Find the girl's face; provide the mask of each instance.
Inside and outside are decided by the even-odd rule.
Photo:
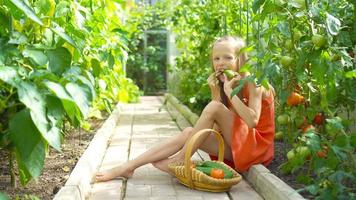
[[[230,41],[220,41],[222,42],[217,42],[214,46],[212,52],[213,65],[215,72],[222,71],[225,69],[229,69],[234,71],[238,71],[238,60],[236,54],[236,47],[229,42]],[[220,81],[224,82],[226,78],[222,75],[221,75],[218,77]]]

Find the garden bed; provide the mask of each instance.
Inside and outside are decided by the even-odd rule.
[[[10,182],[10,176],[8,170],[8,154],[4,151],[0,151],[0,157],[3,158],[0,162],[0,192],[6,192],[12,200],[17,196],[22,197],[19,199],[29,199],[30,195],[38,197],[42,200],[53,199],[54,196],[65,183],[74,167],[81,156],[94,136],[96,132],[101,126],[108,116],[107,114],[101,119],[90,119],[89,122],[91,125],[91,131],[86,131],[82,129],[71,129],[66,131],[66,136],[62,146],[62,152],[58,152],[51,148],[46,158],[43,171],[37,182],[33,180],[25,187],[20,184],[19,180],[16,180],[17,188],[12,188]]]
[[[281,164],[285,163],[287,160],[286,153],[286,149],[290,149],[287,144],[282,141],[276,141],[275,139],[274,143],[275,147],[275,152],[274,156],[275,156],[271,163],[265,168],[268,168],[271,172],[271,173],[275,175],[290,186],[296,190],[301,189],[306,185],[297,182],[295,174],[287,174],[282,172],[280,168]],[[309,199],[310,198],[307,192],[299,192],[302,196]]]

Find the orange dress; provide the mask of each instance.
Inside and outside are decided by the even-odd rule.
[[[255,128],[249,128],[245,122],[241,119],[239,115],[234,112],[234,121],[232,130],[231,147],[233,158],[233,162],[225,159],[224,162],[234,168],[239,172],[243,172],[249,169],[252,165],[256,164],[260,164],[267,165],[271,162],[274,156],[274,136],[275,132],[274,113],[274,98],[272,92],[269,96],[262,100],[261,112],[259,122]],[[245,86],[243,90],[243,95],[244,103],[248,106],[248,90]],[[210,156],[214,161],[218,158],[215,156]]]

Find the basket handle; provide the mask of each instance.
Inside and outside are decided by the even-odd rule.
[[[193,147],[196,142],[201,136],[209,134],[212,132],[216,134],[215,135],[218,141],[218,161],[220,161],[222,162],[224,158],[224,141],[220,133],[212,129],[202,129],[193,135],[188,142],[187,147],[185,154],[185,162],[184,160],[185,174],[187,175],[189,186],[190,184],[190,188],[193,188],[193,184],[191,171],[191,167],[192,163],[190,157],[191,159],[192,151]]]

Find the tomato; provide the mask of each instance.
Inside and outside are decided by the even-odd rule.
[[[274,136],[275,140],[279,140],[283,139],[284,133],[281,131],[277,131],[279,132],[275,133],[275,138]]]
[[[292,92],[290,96],[287,99],[287,104],[290,106],[294,106],[299,104],[303,102],[304,102],[304,97],[298,93],[296,92]]]
[[[302,34],[299,30],[295,30],[293,34],[294,41],[299,41],[300,39],[303,35]]]
[[[316,114],[313,120],[314,124],[318,125],[322,125],[324,121],[324,118],[323,113],[320,112]]]
[[[287,124],[290,120],[289,116],[287,114],[283,114],[283,115],[278,116],[277,121],[280,125],[284,125]]]
[[[221,169],[213,168],[210,173],[210,176],[217,179],[223,179],[224,177],[224,171]]]
[[[310,153],[311,153],[309,149],[307,148],[309,147],[303,146],[299,146],[294,149],[290,150],[287,154],[288,161],[289,160],[290,160],[294,158],[295,156],[304,158],[308,158],[309,155],[310,157]]]
[[[315,46],[320,48],[326,45],[327,41],[325,37],[321,35],[317,34],[316,34],[312,36],[312,42]]]
[[[290,50],[293,49],[294,46],[291,40],[287,40],[285,43],[285,47]]]
[[[295,121],[296,126],[299,128],[301,128],[307,125],[308,122],[306,117],[304,116],[297,116],[294,121]]]
[[[321,158],[325,158],[327,155],[327,151],[325,150],[320,150],[316,152],[317,157]]]
[[[235,72],[231,70],[225,69],[227,70],[223,70],[225,71],[223,72],[226,76],[228,79],[229,80],[230,80],[235,76]]]
[[[291,66],[294,60],[294,59],[288,56],[282,56],[280,61],[282,66],[284,67],[288,67]]]
[[[314,126],[309,124],[310,125],[303,126],[302,129],[302,133],[305,133],[309,131],[310,130],[315,130],[315,127]]]

